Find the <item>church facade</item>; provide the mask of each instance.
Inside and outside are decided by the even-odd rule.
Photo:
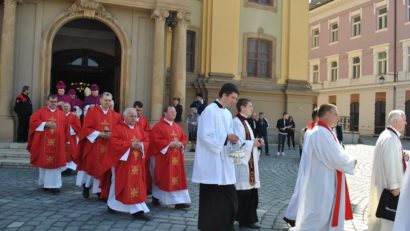
[[[307,67],[308,3],[304,0],[291,1],[281,0],[75,0],[3,0],[0,9],[1,42],[0,53],[0,121],[3,128],[0,132],[0,141],[12,141],[15,136],[16,119],[12,111],[15,97],[24,85],[30,86],[34,111],[43,106],[47,95],[56,92],[55,84],[61,80],[67,84],[66,93],[71,88],[76,89],[80,98],[85,87],[95,83],[100,86],[100,93],[107,91],[114,95],[115,108],[120,111],[132,105],[135,100],[143,100],[146,117],[154,122],[161,118],[163,108],[174,97],[179,97],[186,113],[197,92],[201,92],[209,103],[217,97],[219,88],[223,83],[232,82],[240,86],[241,96],[249,98],[254,102],[255,112],[264,111],[272,123],[285,111],[292,114],[301,127],[309,120],[314,94],[307,83]]]

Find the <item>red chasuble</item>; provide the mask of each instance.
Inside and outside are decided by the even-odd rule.
[[[151,191],[152,189],[152,179],[149,169],[150,171],[150,157],[148,151],[148,149],[144,149],[146,150],[145,161],[145,179],[147,191]],[[145,117],[144,116],[140,116],[139,120],[135,123],[140,127],[141,127],[145,134],[143,134],[147,137],[149,137],[151,131],[151,127],[149,123]]]
[[[102,175],[101,168],[101,164],[104,156],[109,148],[110,148],[111,138],[107,139],[97,138],[93,144],[86,137],[91,134],[95,131],[103,132],[107,130],[108,131],[112,132],[115,125],[117,125],[121,120],[121,116],[117,113],[111,109],[109,109],[107,114],[104,114],[100,106],[98,106],[89,110],[85,118],[80,134],[78,135],[79,139],[83,141],[83,149],[81,154],[82,162],[82,169],[92,176],[98,179]]]
[[[170,147],[165,155],[161,153],[161,150],[168,146],[173,140],[179,140],[186,148],[187,139],[182,129],[175,121],[172,126],[163,119],[154,126],[150,134],[150,138],[151,142],[150,147],[150,155],[155,155],[154,183],[160,190],[168,192],[177,191],[187,189],[187,182],[185,168],[184,164],[183,149]]]
[[[27,149],[30,153],[30,160],[31,164],[39,168],[52,169],[62,167],[66,165],[66,156],[65,147],[68,140],[67,125],[66,115],[59,109],[57,109],[53,112],[46,106],[34,113],[30,118],[29,136]],[[52,121],[56,123],[56,128],[51,128],[45,127],[43,131],[35,131],[42,122],[48,122]]]
[[[149,141],[149,137],[145,136],[144,131],[136,124],[133,129],[123,122],[122,122],[114,128],[111,140],[111,145],[108,154],[104,157],[102,170],[106,171],[112,168],[110,167],[115,167],[115,199],[125,204],[135,204],[145,202],[147,198],[145,178],[145,158],[141,150],[132,149],[131,146],[132,142],[137,140],[143,143],[145,153],[148,149]],[[128,159],[125,161],[119,159],[125,154],[128,149],[130,149]],[[102,187],[106,189],[106,185],[110,185],[111,181],[104,181]]]
[[[81,124],[79,119],[75,114],[70,112],[66,117],[67,118],[69,139],[70,145],[66,145],[66,154],[67,162],[69,162],[78,158],[79,146],[77,143],[77,136],[81,129]],[[71,135],[70,131],[70,127],[73,129],[76,134],[77,135]]]

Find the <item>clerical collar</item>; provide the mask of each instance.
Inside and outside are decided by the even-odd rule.
[[[401,136],[400,132],[396,131],[398,130],[393,127],[394,126],[389,125],[388,124],[387,129],[391,131],[397,135],[397,137],[400,137]]]
[[[236,115],[241,121],[248,119],[246,118],[248,117],[246,117],[241,113],[238,112]]]
[[[109,110],[109,108],[105,110],[101,105],[99,105],[104,114],[107,114]]]
[[[141,117],[137,117],[136,120],[138,122],[139,122]]]
[[[165,118],[164,117],[164,121],[168,123],[168,124],[172,126],[174,122],[175,121],[170,121]]]
[[[65,114],[67,116],[71,113],[69,112]]]
[[[124,123],[125,124],[131,128],[132,129],[134,129],[135,125],[131,125],[127,124],[125,120],[123,121]]]
[[[219,99],[217,99],[213,102],[216,103],[219,108],[224,109],[224,108],[220,102],[219,103]]]
[[[51,112],[54,112],[58,109],[56,108],[57,109],[52,109],[49,107],[48,107]]]

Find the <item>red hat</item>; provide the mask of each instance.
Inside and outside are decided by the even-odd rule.
[[[91,91],[98,91],[99,89],[98,85],[96,84],[92,84],[91,87]]]
[[[62,81],[58,81],[57,86],[56,84],[57,89],[65,89],[66,87],[65,83]]]
[[[76,90],[74,89],[70,89],[69,91],[69,95],[75,95],[76,94]]]

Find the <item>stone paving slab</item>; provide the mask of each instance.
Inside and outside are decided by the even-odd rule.
[[[189,183],[189,191],[192,201],[192,208],[188,210],[175,210],[169,207],[152,207],[149,199],[147,203],[151,210],[152,220],[148,222],[137,221],[127,214],[108,214],[106,204],[100,201],[93,195],[88,199],[82,199],[80,188],[75,187],[75,176],[63,177],[63,185],[62,192],[56,195],[45,192],[37,185],[38,169],[0,168],[0,218],[0,230],[133,230],[197,230],[198,195],[199,189],[198,185]],[[270,230],[283,231],[289,228],[282,219],[293,191],[299,163],[299,151],[285,149],[286,155],[279,157],[275,155],[267,156],[262,154],[260,164],[260,173],[262,186],[259,190],[259,203],[258,214],[260,221],[261,230]],[[346,145],[347,151],[358,159],[358,163],[355,175],[347,177],[354,211],[354,220],[346,222],[346,231],[365,230],[366,214],[369,190],[374,139],[365,144],[353,145]],[[186,165],[189,182],[192,172],[192,161],[188,161]],[[276,150],[276,146],[272,146],[270,150]],[[237,230],[246,230],[237,228]]]

